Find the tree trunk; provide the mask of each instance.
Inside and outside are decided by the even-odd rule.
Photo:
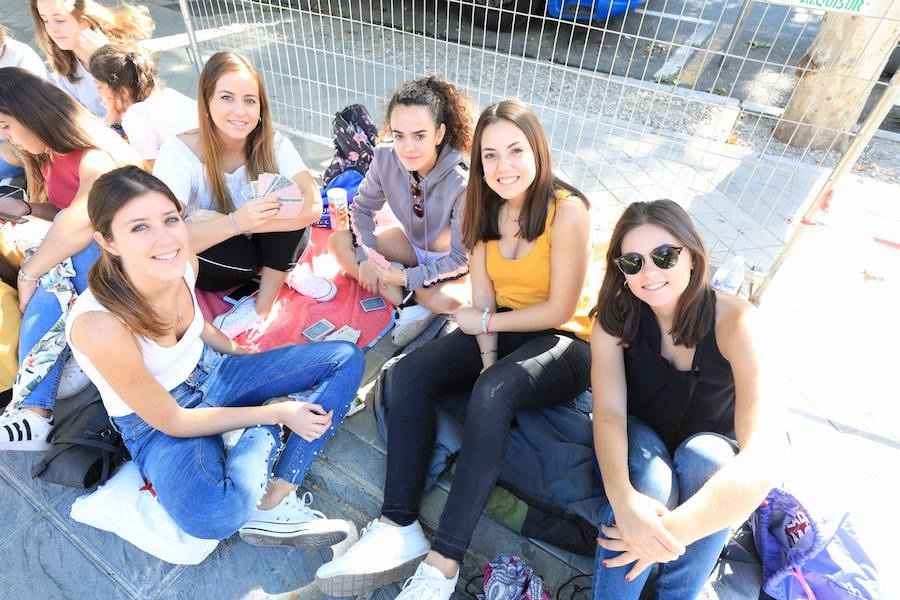
[[[900,37],[900,0],[870,0],[865,13],[878,16],[859,16],[829,11],[823,19],[819,32],[798,65],[800,80],[774,132],[774,138],[796,147],[816,149],[844,149],[870,93]]]

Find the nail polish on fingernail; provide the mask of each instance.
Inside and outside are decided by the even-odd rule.
[[[602,564],[603,567],[608,567],[608,565],[607,561],[603,561]]]

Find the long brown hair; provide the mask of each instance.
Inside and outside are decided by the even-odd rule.
[[[277,172],[277,164],[274,151],[274,130],[272,126],[269,103],[262,78],[246,57],[232,52],[218,52],[210,57],[204,67],[199,79],[198,96],[199,128],[203,161],[211,191],[219,212],[228,213],[234,211],[234,205],[226,184],[221,157],[222,153],[221,142],[209,111],[209,103],[213,98],[216,84],[223,75],[230,72],[245,70],[253,76],[258,86],[260,121],[245,140],[246,170],[249,180],[256,180],[259,174],[266,172]]]
[[[159,88],[157,67],[147,53],[136,46],[119,46],[112,44],[107,44],[96,50],[91,57],[89,69],[95,79],[104,83],[110,88],[117,97],[124,98],[126,92],[131,103],[136,103],[144,101],[155,91]]]
[[[150,38],[155,28],[155,23],[149,15],[149,11],[146,7],[123,4],[110,8],[103,6],[92,0],[63,0],[67,5],[71,6],[70,13],[76,20],[89,22],[92,29],[98,30],[105,34],[111,42],[130,42]],[[47,55],[53,70],[74,83],[81,79],[76,75],[78,59],[73,51],[60,49],[48,35],[37,5],[37,0],[28,0],[38,43]]]
[[[712,328],[715,318],[715,302],[714,293],[708,283],[708,256],[701,237],[687,212],[679,204],[667,199],[648,202],[634,202],[626,208],[615,227],[609,242],[606,260],[606,268],[597,303],[590,313],[592,319],[596,317],[607,334],[620,338],[624,344],[630,343],[636,336],[640,320],[642,302],[625,286],[625,277],[613,261],[621,255],[622,238],[631,230],[641,225],[652,224],[663,228],[677,239],[690,251],[693,267],[687,287],[678,300],[671,332],[675,344],[690,347],[696,346]]]
[[[469,151],[472,141],[474,117],[474,105],[470,97],[458,88],[436,76],[430,76],[421,79],[408,82],[400,86],[391,97],[386,111],[385,131],[390,131],[390,117],[395,106],[422,106],[427,108],[431,114],[436,128],[445,125],[445,133],[440,146],[446,145],[465,153]]]
[[[523,132],[534,153],[536,165],[535,178],[528,190],[520,216],[520,237],[530,242],[538,238],[545,230],[549,206],[557,191],[564,190],[580,199],[588,206],[587,198],[577,189],[561,180],[553,174],[549,147],[543,127],[534,112],[525,104],[517,100],[503,100],[489,106],[481,113],[475,129],[470,160],[470,175],[467,186],[462,229],[463,243],[471,251],[477,243],[500,238],[498,215],[504,200],[491,189],[484,180],[484,169],[481,155],[482,139],[485,128],[501,120],[509,121]]]
[[[134,149],[101,121],[58,87],[26,70],[16,67],[0,68],[0,112],[11,116],[28,129],[47,146],[47,153],[33,154],[24,150],[20,150],[25,165],[29,196],[34,201],[46,200],[45,182],[40,168],[44,165],[52,163],[53,155],[65,154],[80,149],[97,149],[107,152],[119,167],[128,164],[142,165],[143,161]]]
[[[118,318],[136,335],[154,339],[162,338],[172,327],[157,311],[149,300],[137,291],[127,274],[120,258],[102,249],[101,255],[88,272],[88,284],[96,300]],[[113,239],[111,227],[115,215],[126,205],[139,196],[151,192],[157,192],[168,198],[180,214],[181,205],[168,187],[156,177],[135,166],[125,166],[101,175],[93,185],[88,198],[88,214],[92,228],[109,241]]]

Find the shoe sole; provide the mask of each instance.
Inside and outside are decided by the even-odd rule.
[[[47,442],[43,440],[38,441],[6,442],[0,446],[0,452],[7,451],[41,452],[44,452],[50,449],[51,445]]]
[[[346,539],[348,535],[346,531],[319,532],[313,533],[304,532],[296,534],[282,534],[274,535],[270,532],[265,532],[261,530],[248,529],[239,531],[240,538],[247,543],[257,546],[284,547],[318,548],[337,544]]]
[[[363,594],[397,582],[403,581],[413,576],[420,562],[426,557],[427,552],[390,570],[373,573],[367,573],[343,575],[339,575],[325,579],[316,577],[316,584],[322,592],[330,596],[343,597],[351,597]]]

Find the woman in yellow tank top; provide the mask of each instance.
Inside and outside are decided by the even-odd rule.
[[[384,501],[379,519],[370,524],[362,538],[342,556],[319,569],[317,581],[338,582],[357,593],[414,575],[397,599],[412,600],[424,597],[450,599],[472,534],[503,464],[512,420],[519,411],[567,402],[589,387],[590,375],[588,304],[578,313],[589,261],[589,208],[584,196],[552,175],[547,139],[535,114],[518,101],[502,101],[484,110],[475,130],[462,231],[469,254],[474,305],[455,312],[459,329],[405,356],[395,367],[388,419],[388,454]],[[431,543],[426,540],[416,518],[435,437],[435,404],[462,390],[471,390],[461,451],[449,496]]]

